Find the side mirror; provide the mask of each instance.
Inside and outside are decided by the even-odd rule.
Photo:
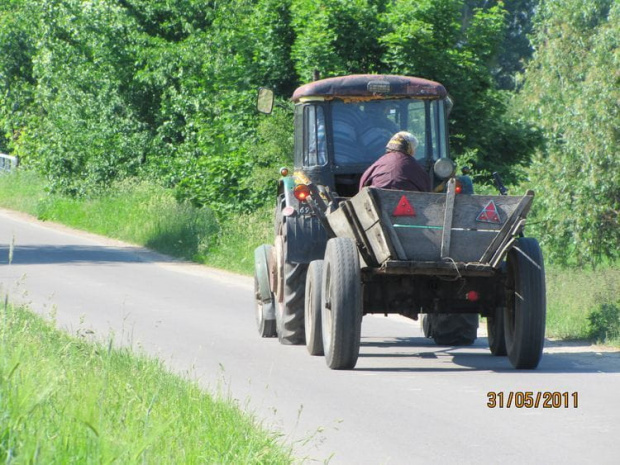
[[[258,92],[257,105],[257,110],[262,113],[266,114],[270,114],[272,112],[274,104],[274,95],[273,90],[266,88],[261,87]]]

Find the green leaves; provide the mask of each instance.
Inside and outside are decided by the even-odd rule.
[[[383,60],[392,71],[401,74],[422,76],[444,83],[455,102],[451,117],[451,145],[454,156],[469,152],[476,152],[476,157],[468,157],[478,175],[477,182],[491,182],[488,173],[499,171],[507,182],[513,183],[518,180],[518,172],[513,169],[514,165],[524,165],[528,163],[532,148],[540,144],[540,139],[530,125],[506,115],[508,94],[497,89],[491,72],[505,33],[505,11],[499,4],[486,9],[474,8],[467,17],[463,15],[464,4],[462,0],[410,0],[390,3],[383,18],[389,29],[379,40],[387,47]]]
[[[620,78],[616,72],[620,67],[620,4],[611,0],[584,1],[580,0],[548,0],[542,2],[536,25],[535,40],[537,51],[527,71],[525,85],[517,101],[523,112],[540,125],[547,141],[545,149],[540,151],[530,172],[533,184],[541,194],[538,198],[538,218],[543,224],[538,230],[554,259],[561,263],[598,264],[619,258],[620,228],[618,218],[620,211],[620,160],[617,153],[620,132],[617,125],[620,120]]]

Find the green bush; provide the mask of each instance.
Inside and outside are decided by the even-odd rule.
[[[605,343],[620,340],[620,300],[614,303],[604,303],[600,305],[588,315],[588,335],[591,340],[601,343]]]

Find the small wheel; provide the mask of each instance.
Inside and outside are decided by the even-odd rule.
[[[323,260],[316,260],[311,262],[308,268],[306,280],[305,297],[305,318],[304,318],[306,345],[308,352],[312,355],[324,355],[322,336],[321,319],[321,292],[323,268]]]
[[[496,356],[504,356],[507,354],[506,347],[504,327],[504,315],[505,309],[502,307],[498,307],[493,316],[487,316],[487,333],[489,348],[492,354]]]
[[[544,341],[546,310],[546,302],[545,279],[543,256],[537,241],[532,238],[520,238],[508,254],[507,261],[506,300],[506,309],[504,313],[504,326],[507,355],[512,365],[518,369],[532,369],[537,367],[542,356]]]
[[[358,252],[355,244],[350,238],[333,238],[328,241],[326,250],[322,284],[322,298],[321,302],[323,343],[326,362],[331,369],[351,369],[355,367],[359,354],[361,334],[362,306],[361,273]]]
[[[268,305],[273,307],[274,303],[273,295],[271,302],[264,303],[260,297],[258,289],[258,281],[255,276],[254,283],[255,289],[256,319],[258,331],[260,336],[265,338],[274,337],[277,335],[276,330],[276,320],[266,320],[264,316],[266,312],[269,313]]]

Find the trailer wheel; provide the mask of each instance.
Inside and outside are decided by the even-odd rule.
[[[512,365],[518,369],[532,369],[537,367],[542,355],[544,343],[546,308],[545,275],[543,257],[537,241],[532,238],[520,238],[508,254],[507,263],[506,298],[506,310],[504,314],[504,325],[507,354]]]
[[[350,238],[333,238],[328,241],[326,250],[322,286],[322,298],[321,303],[323,344],[326,362],[331,369],[351,369],[355,367],[359,354],[361,334],[362,307],[361,274],[358,252],[355,244]]]
[[[496,356],[503,356],[507,355],[506,346],[504,327],[504,314],[505,310],[502,306],[495,309],[495,314],[487,316],[487,332],[489,347],[492,354]]]
[[[451,314],[427,314],[423,323],[423,327],[425,336],[434,340],[437,345],[442,345],[461,346],[473,344],[477,337],[478,319],[478,314],[456,313]]]
[[[306,280],[305,297],[305,316],[304,320],[305,330],[306,346],[310,355],[324,355],[322,336],[321,317],[321,294],[323,267],[323,260],[316,260],[311,262],[308,268]]]

